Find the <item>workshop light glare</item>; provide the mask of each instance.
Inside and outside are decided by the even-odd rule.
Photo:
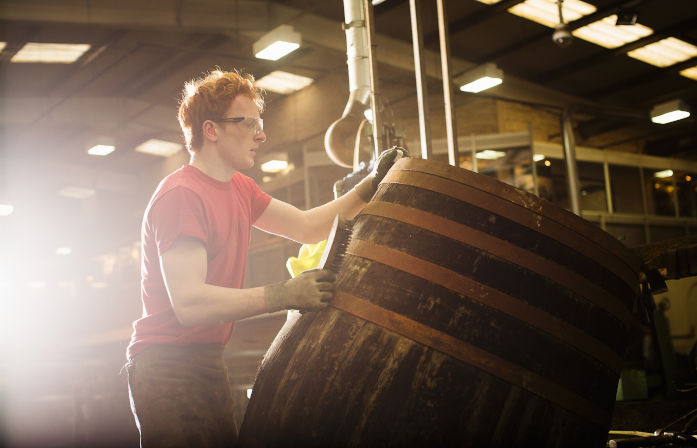
[[[105,156],[111,153],[115,150],[115,146],[111,145],[98,144],[89,148],[87,152],[89,155]]]
[[[658,124],[665,124],[684,119],[690,116],[690,111],[687,105],[682,100],[675,100],[657,105],[651,110],[651,121]]]
[[[667,67],[677,63],[682,62],[697,56],[697,46],[672,37],[667,38],[659,41],[639,48],[626,54],[631,57],[658,67]]]
[[[270,31],[264,35],[253,44],[253,51],[256,58],[275,61],[294,51],[300,47],[301,41],[301,37],[300,33],[294,31],[293,27],[289,25],[282,25]]]
[[[610,49],[618,47],[652,34],[653,30],[650,28],[637,23],[630,26],[616,26],[617,14],[609,16],[585,26],[572,31],[573,35],[579,38]]]
[[[0,216],[8,216],[12,214],[14,210],[14,206],[8,203],[0,203]]]
[[[695,80],[697,80],[697,66],[696,66],[680,71],[680,75]]]
[[[559,22],[559,15],[557,1],[543,0],[527,0],[508,9],[510,13],[536,22],[549,27],[554,28]],[[566,23],[571,22],[596,11],[596,7],[588,3],[578,0],[564,0],[563,5],[563,16]]]
[[[499,85],[503,82],[503,72],[495,64],[487,63],[466,72],[455,77],[454,80],[456,84],[460,85],[459,89],[464,92],[477,93]]]
[[[94,189],[79,187],[71,186],[67,186],[62,189],[59,192],[60,195],[66,197],[74,199],[86,199],[91,197],[95,195],[96,191]]]
[[[668,178],[673,176],[673,171],[669,169],[660,171],[654,173],[654,177],[659,178]]]
[[[289,94],[300,90],[310,85],[314,82],[314,79],[308,77],[278,70],[272,72],[258,80],[255,83],[257,87],[270,91],[282,94]]]
[[[260,167],[263,172],[268,173],[277,173],[287,169],[289,165],[287,153],[272,153],[265,156],[261,159],[261,163]]]
[[[52,43],[42,43],[28,42],[9,60],[13,63],[72,63],[81,57],[84,53],[90,49],[90,44],[74,44]]]
[[[506,153],[501,151],[487,150],[483,150],[476,153],[476,158],[478,159],[489,160],[495,160],[503,157],[507,154]]]
[[[168,157],[173,155],[182,150],[183,146],[180,144],[158,139],[150,139],[135,147],[135,151],[163,157]]]
[[[545,155],[541,154],[535,154],[533,157],[533,161],[535,162],[539,162],[544,160],[545,159]]]

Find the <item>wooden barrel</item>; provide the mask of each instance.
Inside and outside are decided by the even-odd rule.
[[[432,161],[403,158],[391,169],[372,200],[354,222],[353,235],[338,274],[337,295],[329,309],[316,313],[307,313],[283,329],[262,362],[240,432],[242,446],[557,446],[602,447],[605,443],[632,316],[630,311],[638,291],[639,264],[634,254],[600,228],[552,204],[486,176]]]

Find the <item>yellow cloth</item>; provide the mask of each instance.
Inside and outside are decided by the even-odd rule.
[[[318,243],[312,244],[303,244],[299,251],[298,257],[290,257],[287,261],[286,266],[292,278],[303,272],[317,267],[320,261],[327,241],[325,240]]]

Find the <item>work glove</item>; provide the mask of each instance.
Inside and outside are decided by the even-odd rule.
[[[302,273],[289,280],[272,284],[265,286],[265,300],[268,313],[287,309],[294,309],[304,311],[313,311],[325,308],[334,295],[335,274],[327,270],[313,269]]]
[[[405,148],[395,146],[382,152],[378,157],[374,164],[373,169],[369,174],[354,187],[355,190],[364,202],[369,202],[377,190],[378,186],[389,170],[396,161],[409,154]]]

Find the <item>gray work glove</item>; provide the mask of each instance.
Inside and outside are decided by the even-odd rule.
[[[358,183],[354,188],[364,202],[369,202],[377,190],[379,184],[396,161],[409,154],[405,148],[395,146],[382,152],[378,157],[370,174]]]
[[[289,280],[272,284],[265,286],[265,300],[268,313],[287,309],[295,309],[303,311],[313,311],[325,308],[334,295],[334,288],[335,274],[327,270],[315,269],[304,272]]]

